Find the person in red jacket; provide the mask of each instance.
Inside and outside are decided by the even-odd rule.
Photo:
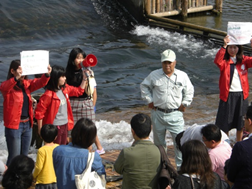
[[[214,62],[220,69],[220,77],[219,81],[220,99],[219,106],[215,124],[222,130],[228,134],[231,129],[235,128],[237,129],[236,138],[237,141],[241,141],[243,133],[242,129],[244,124],[243,117],[245,115],[248,105],[249,86],[248,81],[248,68],[252,68],[252,57],[246,56],[243,55],[242,45],[227,45],[230,41],[229,36],[224,37],[224,44],[221,48],[217,53]],[[252,46],[252,38],[251,40],[251,48]]]
[[[51,71],[50,65],[48,65],[48,73],[42,75],[42,77],[38,79],[27,79],[27,76],[22,76],[22,68],[20,65],[20,60],[13,60],[10,65],[6,81],[2,82],[0,86],[0,90],[2,93],[4,99],[3,106],[5,133],[6,140],[8,152],[7,166],[9,165],[12,159],[16,156],[21,154],[28,155],[32,135],[33,119],[33,111],[31,93],[32,92],[41,88],[45,86],[49,80]]]
[[[47,124],[52,124],[58,127],[58,133],[57,137],[54,142],[58,144],[67,144],[67,131],[73,129],[74,123],[72,111],[69,99],[69,97],[74,96],[78,96],[83,94],[85,86],[87,82],[87,77],[85,73],[87,70],[83,70],[83,78],[81,83],[79,87],[74,87],[66,84],[65,69],[60,66],[55,65],[52,67],[52,71],[50,79],[46,87],[46,91],[40,98],[35,111],[35,117],[38,123],[38,132],[40,135],[41,126]]]

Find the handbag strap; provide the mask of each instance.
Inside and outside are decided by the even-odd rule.
[[[88,160],[87,163],[86,168],[81,175],[83,176],[85,172],[91,172],[91,169],[94,158],[94,152],[89,152],[88,156]]]
[[[192,189],[195,189],[194,182],[192,176],[190,174],[191,185],[192,183]]]

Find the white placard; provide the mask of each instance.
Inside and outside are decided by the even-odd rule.
[[[252,23],[250,22],[228,22],[227,31],[228,36],[229,34],[230,43],[229,41],[228,45],[232,45],[234,44],[238,45],[242,45],[250,43],[250,41],[252,37]]]
[[[41,50],[35,50],[31,51],[23,51],[20,53],[21,59],[21,63],[22,71],[23,71],[22,75],[31,75],[36,74],[47,73],[48,72],[47,68],[49,63],[49,51]]]

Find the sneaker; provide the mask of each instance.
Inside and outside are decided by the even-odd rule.
[[[102,148],[102,150],[98,150],[97,148],[96,152],[100,155],[105,154],[105,150]]]

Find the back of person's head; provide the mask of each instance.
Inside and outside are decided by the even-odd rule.
[[[180,169],[180,173],[182,174],[186,173],[190,175],[191,174],[196,174],[200,176],[200,183],[202,187],[203,188],[208,189],[212,189],[215,178],[212,169],[212,164],[206,147],[201,141],[197,140],[190,140],[183,144],[181,149],[182,155],[182,164]]]
[[[183,131],[178,134],[177,135],[175,138],[176,146],[181,152],[181,146],[182,148],[181,143],[181,138],[182,138],[185,131]]]
[[[57,127],[51,124],[46,124],[42,126],[40,134],[42,138],[46,143],[50,143],[54,141],[58,133],[58,131]]]
[[[205,138],[207,141],[211,141],[213,140],[217,142],[221,141],[221,132],[218,126],[217,126],[213,124],[209,124],[207,125],[203,127],[202,126],[201,133]]]
[[[252,105],[251,105],[247,108],[246,117],[247,119],[251,119],[252,121]]]
[[[143,138],[147,138],[149,135],[151,131],[151,120],[149,116],[145,114],[140,113],[133,116],[133,118],[131,120],[130,125],[131,123],[131,128],[133,129],[135,133],[140,139]]]
[[[84,59],[86,56],[85,52],[80,48],[73,48],[70,53],[69,56],[67,66],[67,71],[74,71],[76,67],[75,64],[75,60],[79,54],[82,54]]]
[[[234,45],[237,46],[239,50],[238,51],[236,55],[237,63],[242,63],[243,55],[243,49],[242,45]],[[224,55],[224,60],[228,61],[230,58],[230,56],[228,52],[228,47],[229,49],[231,45],[229,45],[226,47],[226,51]]]
[[[80,118],[76,123],[71,133],[72,141],[73,145],[77,145],[83,148],[87,148],[92,145],[95,141],[96,136],[97,132],[97,129],[93,121],[87,118]]]
[[[55,65],[53,67],[52,65],[52,70],[50,76],[50,80],[49,80],[47,85],[46,88],[47,89],[52,91],[56,91],[55,92],[59,90],[58,86],[59,80],[60,77],[65,76],[66,72],[65,73],[65,68],[61,66]],[[65,86],[61,86],[59,87],[63,87]]]
[[[23,155],[19,155],[12,159],[12,160],[8,168],[3,176],[2,182],[2,186],[6,189],[27,189],[32,185],[33,177],[32,172],[34,168],[34,161],[30,158],[27,156]]]

